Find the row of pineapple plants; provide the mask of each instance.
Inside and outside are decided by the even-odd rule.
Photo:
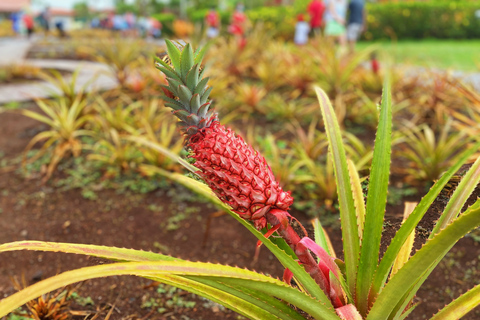
[[[140,276],[176,286],[218,302],[246,317],[253,319],[306,319],[307,316],[316,319],[406,319],[416,306],[412,301],[416,293],[428,276],[457,241],[470,231],[480,225],[480,212],[478,201],[461,214],[463,205],[480,180],[478,159],[465,175],[423,247],[411,256],[415,227],[443,188],[459,168],[477,152],[479,143],[462,151],[458,159],[436,183],[415,207],[406,209],[404,222],[380,260],[380,245],[387,197],[392,141],[392,95],[388,76],[385,81],[373,154],[370,169],[367,198],[362,193],[358,170],[348,157],[335,110],[324,91],[316,87],[331,162],[334,174],[342,227],[344,261],[338,259],[318,219],[315,224],[315,239],[310,239],[302,226],[293,229],[292,224],[296,219],[289,212],[294,200],[291,193],[280,185],[274,172],[260,153],[231,129],[223,125],[209,98],[211,88],[201,66],[204,50],[194,52],[189,45],[180,50],[172,42],[167,42],[171,65],[158,59],[159,68],[167,77],[165,106],[172,108],[184,139],[189,161],[177,160],[196,175],[197,179],[188,178],[183,175],[159,168],[157,172],[189,187],[215,202],[253,233],[279,260],[285,267],[283,281],[242,269],[199,262],[190,262],[158,254],[132,250],[85,245],[59,244],[30,241],[0,245],[0,251],[23,250],[57,251],[86,254],[111,259],[117,262],[70,271],[43,281],[5,299],[0,304],[0,316],[5,314],[33,298],[64,285],[97,277],[127,274]],[[473,288],[438,312],[432,319],[459,319],[479,304],[479,286]],[[163,154],[173,156],[164,149]]]
[[[296,197],[295,207],[316,215],[319,208],[334,209],[337,205],[336,186],[331,158],[328,154],[324,128],[320,120],[310,116],[316,107],[310,88],[315,82],[323,86],[332,98],[337,117],[344,119],[341,126],[348,156],[353,162],[362,178],[367,175],[373,152],[373,140],[356,136],[356,130],[366,127],[374,128],[378,121],[378,85],[381,81],[381,75],[372,73],[359,64],[369,55],[369,50],[350,56],[340,57],[319,38],[310,46],[301,49],[266,38],[269,34],[259,31],[241,49],[235,41],[221,40],[211,45],[205,63],[209,68],[205,69],[213,84],[212,94],[226,123],[241,129],[248,142],[259,148],[274,168],[281,184],[289,188]],[[166,84],[165,76],[157,72],[148,56],[159,50],[131,40],[114,39],[109,41],[96,42],[88,49],[100,61],[108,65],[119,82],[119,89],[103,93],[101,98],[85,97],[85,92],[75,92],[75,75],[69,84],[58,74],[45,78],[60,88],[66,100],[39,103],[43,110],[53,109],[58,111],[44,113],[51,119],[42,118],[44,123],[59,122],[54,117],[66,116],[69,112],[76,113],[74,120],[63,125],[75,128],[52,128],[49,134],[43,133],[31,141],[32,147],[37,141],[49,139],[43,148],[56,146],[45,176],[46,181],[63,156],[88,154],[89,159],[99,162],[108,177],[136,171],[145,173],[145,164],[155,164],[155,158],[163,158],[157,152],[143,146],[141,153],[131,136],[141,136],[145,146],[145,141],[165,147],[172,145],[173,153],[178,154],[179,147],[178,140],[173,139],[173,128],[165,129],[161,124],[162,116],[154,117],[156,110],[163,110],[163,101],[151,100],[162,92],[161,85]],[[467,146],[475,135],[471,130],[467,133],[462,125],[469,109],[467,100],[459,97],[458,90],[447,75],[429,83],[421,76],[415,76],[404,79],[396,72],[393,78],[395,92],[393,96],[396,133],[394,141],[394,156],[405,159],[406,166],[392,168],[393,173],[403,177],[408,184],[428,185],[441,176],[454,161],[462,147]],[[251,113],[260,115],[262,126],[251,120]],[[368,79],[377,82],[376,86],[367,87]],[[94,137],[81,143],[80,136]],[[179,170],[172,164],[167,164],[168,169]],[[260,131],[264,123],[269,130]],[[157,134],[162,126],[161,139]],[[155,118],[142,120],[143,116]],[[214,59],[219,56],[228,58]],[[416,108],[419,103],[424,107]]]

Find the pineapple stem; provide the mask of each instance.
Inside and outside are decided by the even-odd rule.
[[[275,226],[280,225],[277,230],[277,233],[282,237],[295,253],[305,269],[326,294],[329,296],[328,291],[329,286],[328,281],[320,269],[318,264],[309,251],[305,246],[299,243],[301,238],[288,222],[288,212],[277,209],[271,209],[265,216],[269,225]]]

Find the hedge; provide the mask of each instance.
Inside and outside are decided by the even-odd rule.
[[[389,38],[401,39],[441,38],[454,39],[480,38],[480,19],[475,16],[476,11],[480,9],[480,0],[458,0],[454,1],[436,0],[427,2],[367,3],[367,10],[368,14],[367,19],[368,27],[363,36],[368,40],[373,40]],[[310,0],[296,0],[294,6],[283,6],[265,7],[249,10],[246,13],[250,21],[255,24],[260,22],[276,36],[286,39],[293,39],[296,18],[299,13],[304,13],[307,20],[306,6]],[[189,18],[194,22],[203,22],[208,9],[189,11]],[[176,17],[172,14],[153,16],[158,19],[168,28]],[[226,11],[220,13],[223,26],[230,22],[231,12]]]
[[[396,38],[400,39],[441,38],[459,39],[470,38],[480,38],[480,18],[475,17],[475,12],[480,9],[480,0],[462,0],[452,1],[438,0],[429,2],[367,3],[367,15],[368,28],[364,35],[364,39],[373,40],[387,38]],[[307,20],[308,15],[302,6],[290,7],[278,7],[265,7],[247,11],[248,18],[254,23],[262,21],[266,26],[274,28],[280,36],[285,37],[290,32],[292,37],[297,14],[303,12]]]
[[[383,38],[413,39],[428,38],[444,38],[455,39],[476,38],[480,38],[480,18],[475,17],[475,12],[480,9],[480,3],[475,1],[459,1],[455,2],[436,1],[432,2],[408,2],[373,4],[367,5],[367,13],[368,29],[364,36],[367,40],[373,40]]]

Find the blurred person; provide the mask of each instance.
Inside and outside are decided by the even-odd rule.
[[[46,33],[48,33],[50,29],[50,22],[51,16],[50,11],[50,7],[47,6],[40,14],[39,17],[40,24]]]
[[[243,37],[245,30],[245,26],[247,19],[246,15],[244,13],[244,7],[242,3],[236,5],[235,11],[232,16],[231,18],[231,22],[229,27],[228,30],[232,35],[239,37]]]
[[[297,22],[295,26],[295,28],[294,43],[298,45],[303,45],[307,44],[308,40],[308,35],[310,31],[310,25],[305,20],[304,22],[304,18],[302,14],[297,15]]]
[[[110,12],[104,21],[104,28],[111,30],[115,29],[114,28],[114,22],[115,14]]]
[[[10,14],[10,19],[12,22],[12,29],[16,35],[20,34],[21,30],[21,12],[14,12]]]
[[[131,36],[136,36],[135,31],[136,20],[137,20],[135,15],[133,13],[129,12],[126,12],[123,17],[125,21],[125,31],[126,35]]]
[[[137,23],[140,34],[141,37],[144,38],[148,36],[148,31],[150,27],[150,24],[148,20],[145,16],[140,16],[138,19]]]
[[[230,25],[227,30],[237,39],[238,46],[241,51],[244,48],[246,44],[245,30],[247,21],[247,18],[244,12],[244,7],[242,3],[238,3],[236,7],[235,11],[232,16]]]
[[[346,34],[350,52],[353,53],[355,49],[356,42],[357,42],[362,32],[366,31],[366,15],[365,4],[364,0],[351,0],[348,7],[349,15],[347,26],[347,30]]]
[[[207,33],[207,38],[210,39],[217,37],[219,35],[220,19],[218,14],[214,8],[212,7],[209,11],[205,18],[207,26],[208,26]]]
[[[312,32],[312,35],[315,35],[320,34],[324,23],[323,19],[326,8],[326,7],[323,1],[319,0],[314,0],[309,3],[307,10],[310,16],[310,28]]]
[[[34,20],[32,16],[29,12],[25,12],[22,17],[22,20],[27,32],[27,37],[30,38],[34,32]]]
[[[55,26],[58,32],[60,38],[62,38],[66,37],[66,33],[64,27],[63,21],[60,20],[55,23]]]
[[[380,64],[377,58],[377,56],[375,52],[372,52],[370,56],[370,58],[371,68],[374,74],[378,75],[380,70]]]
[[[149,23],[149,33],[153,38],[157,39],[161,37],[161,32],[162,26],[161,22],[156,19],[152,17],[150,17],[148,21]]]
[[[128,29],[128,25],[123,15],[117,14],[116,13],[113,17],[112,22],[113,26],[113,30],[119,32],[124,36],[126,35],[126,30]]]
[[[346,44],[346,26],[345,28],[347,9],[347,4],[346,0],[329,0],[328,5],[326,10],[325,23],[326,23],[324,32],[326,37],[332,38],[339,43],[342,50],[345,48]]]
[[[92,18],[92,19],[90,23],[90,26],[92,29],[96,29],[101,27],[101,22],[99,18],[100,17],[96,17]]]

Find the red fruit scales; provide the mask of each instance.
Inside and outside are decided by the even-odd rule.
[[[215,121],[211,125],[200,130],[189,139],[188,146],[192,152],[192,156],[195,160],[195,166],[200,169],[198,173],[205,181],[221,201],[231,206],[234,212],[238,213],[242,218],[253,221],[257,230],[266,227],[267,221],[264,215],[272,209],[288,210],[293,203],[293,198],[290,193],[282,190],[265,160],[259,153],[246,143],[230,129]]]

